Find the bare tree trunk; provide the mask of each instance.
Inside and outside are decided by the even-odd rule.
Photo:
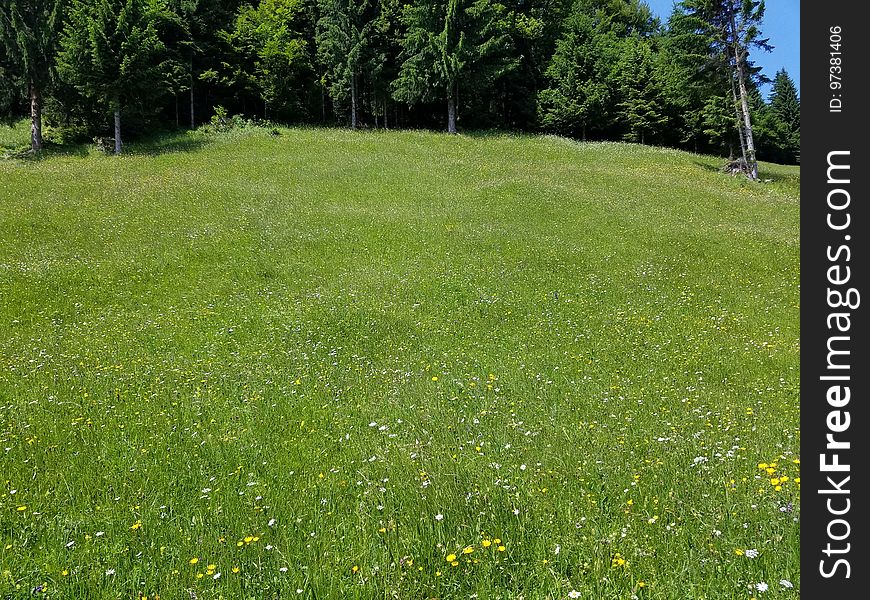
[[[744,164],[748,164],[745,140],[743,126],[743,119],[741,113],[741,108],[734,76],[730,74],[731,87],[732,91],[733,104],[735,112],[736,123],[739,137],[741,154]]]
[[[31,147],[34,152],[39,152],[42,148],[42,132],[41,109],[41,98],[38,88],[35,83],[31,81],[29,85],[29,91],[31,107]]]
[[[191,76],[190,97],[190,128],[195,130],[195,123],[194,102],[194,96],[193,81]]]
[[[455,86],[451,83],[448,93],[448,133],[452,134],[456,134],[456,109]]]
[[[748,170],[749,170],[748,177],[755,181],[758,177],[758,170],[755,152],[751,121],[748,102],[748,94],[745,81],[744,64],[745,53],[740,46],[735,14],[731,11],[730,16],[734,47],[735,63],[737,74],[745,132],[746,157]]]
[[[180,126],[179,111],[179,104],[178,93],[175,93],[175,118],[176,126],[177,130]]]
[[[374,120],[374,129],[377,130],[378,128],[378,113],[379,109],[377,101],[377,95],[376,90],[373,89],[373,98],[371,103],[373,116]]]
[[[357,97],[356,78],[355,74],[352,74],[351,79],[351,128],[355,131],[357,128]]]
[[[748,94],[745,82],[743,68],[743,60],[740,58],[737,65],[738,79],[745,130],[746,155],[750,178],[754,180],[758,179],[758,168],[755,153],[754,142],[748,102]]]
[[[385,131],[389,129],[388,124],[388,103],[386,99],[385,99],[383,104],[384,114],[383,122]]]
[[[114,153],[118,156],[121,152],[122,147],[121,138],[121,124],[120,101],[116,98],[114,105]]]

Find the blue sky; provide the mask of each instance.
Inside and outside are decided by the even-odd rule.
[[[764,74],[772,79],[778,69],[785,68],[800,92],[800,0],[765,0],[766,10],[763,24],[761,28],[763,37],[769,37],[769,43],[774,46],[773,52],[768,53],[757,49],[752,52],[751,59],[763,69]],[[666,21],[672,10],[675,0],[645,0],[654,13]],[[764,86],[761,91],[766,98],[769,94],[770,86]]]

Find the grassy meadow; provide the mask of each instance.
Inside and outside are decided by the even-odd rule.
[[[551,137],[284,129],[224,135],[181,134],[130,147],[117,159],[83,147],[33,160],[0,159],[0,598],[215,600],[280,598],[690,600],[799,599],[799,169],[763,164],[758,185],[717,173],[722,159],[627,144],[582,144]],[[0,146],[26,145],[27,127],[0,128]]]

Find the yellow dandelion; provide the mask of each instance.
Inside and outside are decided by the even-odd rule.
[[[254,539],[253,536],[246,536],[243,540],[245,544],[250,544],[253,540]]]
[[[18,506],[16,510],[20,512],[26,511],[28,507],[26,506],[28,505],[20,505],[22,506]]]
[[[235,567],[232,567],[231,572],[236,574],[240,572],[241,568],[237,566],[233,566]]]
[[[457,561],[453,561],[449,564],[451,564],[451,566],[455,567],[459,565],[459,562]]]
[[[135,531],[141,529],[142,525],[141,520],[137,520],[130,528],[130,530]]]
[[[432,376],[431,380],[434,381],[432,382],[438,381],[438,377],[436,376]]]
[[[503,545],[499,545],[497,548],[497,551],[500,552],[504,552],[506,549],[507,548]]]
[[[197,564],[199,560],[198,557],[194,557],[189,560],[189,564],[193,565]]]
[[[456,555],[451,553],[447,555],[446,560],[448,562],[453,562],[457,559]]]
[[[238,541],[236,544],[237,547],[242,547],[244,544],[244,542],[242,541]]]
[[[481,543],[484,548],[487,548],[491,546],[493,542],[487,539],[483,539]]]
[[[474,547],[472,546],[466,546],[462,551],[462,553],[466,555],[474,552]]]
[[[359,570],[359,566],[358,565],[354,565],[351,570],[352,572],[352,573],[356,574]]]

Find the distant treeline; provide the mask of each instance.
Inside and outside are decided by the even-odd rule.
[[[221,107],[228,113],[277,122],[374,128],[421,127],[436,129],[546,131],[582,139],[633,141],[732,156],[741,155],[742,118],[733,65],[712,15],[724,5],[748,4],[737,0],[682,0],[664,24],[640,0],[125,0],[0,0],[0,113],[10,119],[36,113],[46,123],[46,138],[56,142],[119,133],[123,122],[125,138],[158,128],[201,126]],[[750,20],[744,31],[746,76],[755,151],[759,159],[791,164],[799,160],[799,98],[794,84],[785,70],[776,73],[769,99],[758,92],[764,76],[753,64],[747,50],[767,47],[756,24]],[[764,3],[749,2],[758,14]]]

